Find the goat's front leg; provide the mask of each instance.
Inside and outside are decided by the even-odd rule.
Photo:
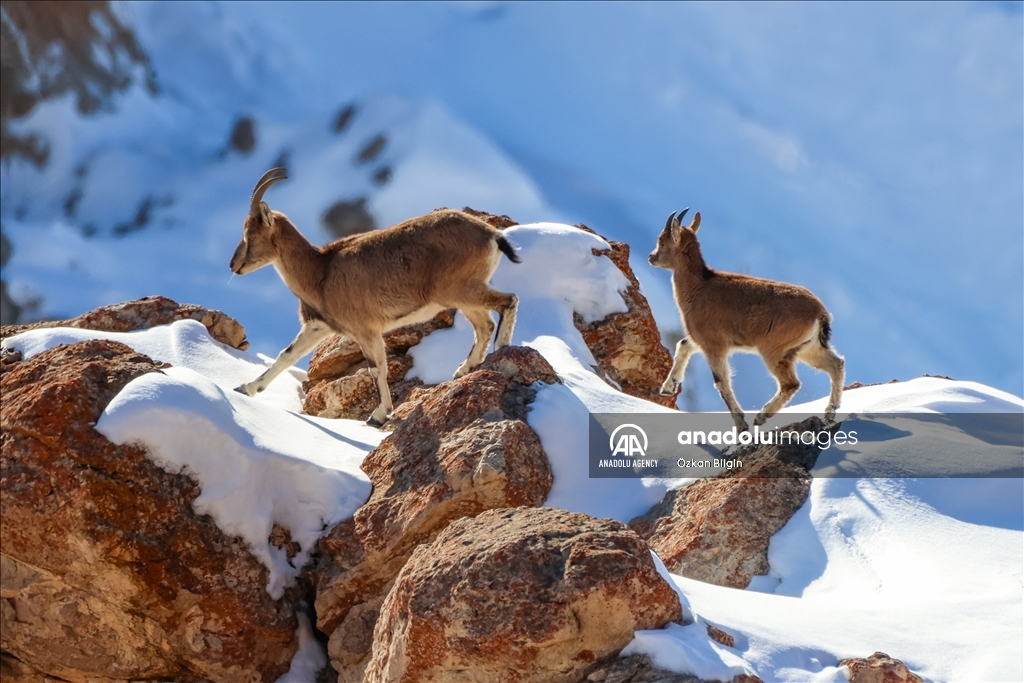
[[[332,330],[321,321],[312,321],[304,324],[291,344],[281,351],[272,365],[255,380],[238,387],[234,390],[252,397],[263,391],[279,374],[292,365],[315,347],[318,343],[332,334]]]
[[[712,372],[715,385],[728,408],[739,431],[747,431],[749,427],[745,420],[743,411],[735,397],[731,385],[731,370],[725,355],[718,356],[710,354],[705,350],[705,354]]]
[[[686,368],[690,357],[697,348],[688,338],[684,337],[677,343],[674,356],[672,367],[668,376],[660,388],[659,393],[665,396],[671,396],[676,394],[684,377]]]
[[[391,414],[393,405],[387,379],[388,371],[386,349],[383,337],[378,334],[374,337],[362,338],[356,340],[371,366],[371,374],[375,376],[381,402],[368,419],[367,424],[377,427],[382,426]]]

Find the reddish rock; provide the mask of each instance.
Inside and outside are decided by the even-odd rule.
[[[708,636],[713,640],[725,646],[730,648],[735,646],[735,638],[730,634],[712,625],[708,624],[707,629]]]
[[[628,244],[605,239],[611,247],[607,250],[595,250],[593,254],[609,258],[630,282],[627,290],[622,295],[629,312],[610,315],[600,321],[585,323],[580,315],[574,313],[574,323],[598,364],[600,370],[624,392],[671,408],[675,407],[676,396],[661,396],[659,390],[673,364],[671,353],[661,344],[661,336],[647,300],[641,292],[639,283],[629,264],[630,250]],[[496,228],[503,229],[517,224],[507,216],[497,216],[474,210],[467,207],[464,211],[484,220]],[[595,231],[582,224],[575,227],[596,235]]]
[[[770,446],[747,447],[736,452],[735,457],[742,460],[744,467],[717,476],[698,480],[688,486],[671,491],[649,512],[631,521],[630,526],[651,545],[672,573],[727,587],[746,588],[752,576],[768,573],[767,551],[771,536],[780,530],[805,501],[810,487],[811,476],[807,473],[819,453],[818,446]],[[824,422],[814,417],[791,427],[800,431],[825,429]]]
[[[54,679],[49,677],[5,652],[0,652],[0,679],[5,683],[60,683]]]
[[[366,672],[365,683],[490,681],[499,682],[576,683],[631,641],[636,630],[655,629],[683,617],[677,593],[658,574],[646,543],[622,523],[549,508],[520,508],[484,512],[474,518],[453,522],[429,545],[420,546],[403,569],[383,603],[374,636],[373,655]]]
[[[580,315],[574,313],[574,322],[602,371],[626,393],[674,409],[678,392],[672,396],[663,396],[658,392],[672,366],[672,354],[661,344],[661,336],[647,300],[641,292],[639,283],[629,264],[630,249],[626,243],[607,240],[611,248],[593,253],[608,257],[619,269],[630,283],[626,291],[622,293],[629,312],[612,314],[600,321],[585,323]],[[593,233],[589,228],[580,224],[580,228]]]
[[[718,681],[706,681],[690,674],[681,674],[656,668],[646,655],[632,655],[617,659],[591,673],[586,679],[587,683],[722,683]],[[759,677],[748,674],[742,674],[732,679],[729,683],[764,683]]]
[[[370,373],[368,361],[363,360],[348,370],[349,374],[330,381],[306,382],[307,391],[303,407],[305,413],[321,417],[366,420],[381,401],[376,380]],[[413,364],[413,357],[406,355],[390,355],[388,359],[388,384],[395,406],[403,404],[413,388],[423,384],[418,378],[407,380],[403,379]]]
[[[337,334],[319,344],[309,362],[308,379],[311,383],[336,379],[345,375],[355,366],[367,361],[355,342]],[[446,309],[428,321],[395,329],[385,334],[385,345],[389,356],[402,356],[412,347],[418,344],[429,333],[439,329],[451,328],[454,323],[455,309]]]
[[[841,660],[840,665],[849,668],[850,683],[923,683],[923,679],[909,670],[904,663],[881,652],[876,652],[867,659],[861,658]]]
[[[506,215],[496,215],[481,211],[475,210],[469,207],[464,207],[462,211],[486,222],[493,227],[503,230],[503,229],[517,225],[519,224]]]
[[[116,446],[94,430],[94,424],[111,398],[134,378],[160,369],[151,359],[113,341],[90,341],[56,348],[10,366],[2,375],[0,486],[2,599],[0,603],[0,648],[29,667],[69,681],[156,678],[180,681],[273,681],[286,670],[296,647],[295,595],[273,602],[265,590],[269,571],[248,552],[244,540],[225,536],[208,516],[198,516],[191,507],[200,490],[190,476],[168,473],[154,464],[139,446]]]
[[[168,298],[160,296],[150,296],[136,300],[97,308],[76,318],[59,321],[46,321],[25,325],[6,326],[0,329],[0,337],[9,337],[31,329],[59,327],[69,327],[112,332],[129,332],[188,319],[197,320],[207,327],[212,337],[222,343],[241,350],[246,350],[250,344],[245,339],[245,329],[235,320],[221,311],[212,310],[193,304],[179,304]]]
[[[697,677],[689,674],[681,674],[659,669],[653,666],[649,658],[645,655],[633,655],[614,660],[590,673],[585,680],[589,683],[705,683]]]
[[[307,414],[332,418],[367,419],[380,402],[376,382],[369,372],[369,364],[356,343],[338,334],[322,342],[316,349],[309,363],[308,378],[304,386],[306,397],[303,409]],[[454,323],[455,309],[447,309],[428,321],[400,328],[387,333],[384,338],[388,356],[388,381],[394,406],[404,403],[413,388],[423,384],[418,378],[404,379],[413,364],[413,358],[406,353],[428,334],[439,329],[450,328]]]
[[[413,392],[409,400],[396,410],[392,423],[396,430],[365,458],[362,466],[374,486],[370,499],[351,518],[338,525],[319,543],[324,556],[316,571],[318,586],[316,604],[319,628],[330,635],[329,654],[341,681],[361,679],[380,605],[388,587],[418,544],[429,542],[453,520],[477,515],[488,509],[543,504],[552,484],[551,470],[538,438],[523,419],[535,392],[529,386],[536,381],[557,381],[553,370],[535,350],[512,346],[489,356],[479,370],[457,380]]]

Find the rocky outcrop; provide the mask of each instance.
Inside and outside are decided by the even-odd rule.
[[[112,332],[130,332],[187,319],[197,320],[207,327],[211,336],[218,341],[237,349],[246,350],[250,344],[245,339],[245,331],[242,325],[221,311],[212,310],[193,304],[180,304],[163,296],[151,296],[132,301],[97,308],[76,318],[59,321],[47,321],[24,325],[5,326],[0,331],[0,337],[9,337],[31,329],[59,327],[69,327]]]
[[[674,409],[678,390],[673,396],[663,396],[658,392],[672,366],[672,354],[661,344],[661,336],[647,300],[641,292],[639,283],[629,264],[629,244],[607,240],[611,249],[593,252],[611,259],[630,283],[626,291],[621,292],[629,312],[612,314],[599,321],[586,324],[580,315],[574,313],[574,322],[602,371],[626,393]],[[582,224],[576,226],[589,232],[594,232]]]
[[[337,334],[321,343],[309,361],[308,378],[304,386],[306,393],[303,410],[308,414],[332,418],[367,419],[380,401],[375,379],[370,374],[368,362],[355,342]],[[455,309],[447,309],[428,321],[396,329],[384,335],[388,359],[388,379],[394,405],[399,406],[407,399],[412,389],[423,384],[418,378],[404,379],[414,362],[407,352],[428,334],[439,329],[450,328],[454,323]]]
[[[598,364],[598,369],[625,393],[669,407],[675,408],[676,396],[661,396],[659,390],[672,365],[672,354],[661,344],[661,336],[647,300],[640,291],[640,285],[629,264],[630,249],[628,244],[605,239],[611,247],[606,250],[595,250],[593,254],[609,258],[628,280],[629,286],[622,295],[628,309],[626,313],[612,314],[600,321],[586,323],[580,315],[574,313],[574,323]],[[501,229],[517,225],[510,217],[488,214],[465,207],[464,211],[484,220],[494,227]],[[596,235],[595,231],[580,223],[577,228]]]
[[[861,658],[841,660],[840,666],[849,668],[849,683],[923,683],[923,679],[909,670],[904,663],[881,652],[876,652],[867,659]]]
[[[336,526],[319,544],[324,555],[317,569],[316,608],[319,628],[330,635],[328,653],[341,681],[360,680],[370,652],[377,615],[389,586],[419,544],[428,543],[452,521],[496,508],[542,505],[550,489],[553,477],[538,437],[523,419],[534,396],[534,382],[557,383],[554,371],[536,351],[521,347],[508,347],[489,356],[477,371],[457,380],[414,391],[407,402],[397,408],[391,423],[395,430],[362,464],[373,485],[373,495],[352,517]]]
[[[382,606],[365,680],[369,683],[441,681],[515,681],[519,683],[575,683],[630,642],[636,629],[656,629],[683,616],[676,592],[659,576],[646,544],[622,523],[549,508],[521,508],[509,510],[494,510],[452,523],[429,545],[420,546],[398,576]]]
[[[734,457],[742,460],[744,467],[716,476],[699,480],[685,487],[671,491],[648,513],[631,521],[630,526],[651,545],[672,573],[723,586],[745,589],[752,576],[768,573],[767,550],[771,536],[781,529],[806,500],[811,480],[808,470],[813,466],[819,451],[818,446],[797,445],[748,447],[737,451]],[[799,430],[826,430],[820,418],[813,417],[789,428]]]
[[[170,474],[154,464],[140,447],[113,445],[93,428],[110,399],[134,378],[160,369],[153,361],[123,345],[105,340],[57,347],[25,361],[10,359],[0,379],[2,391],[0,477],[0,586],[0,649],[33,668],[65,680],[146,679],[237,682],[272,681],[286,671],[296,647],[295,594],[273,602],[267,593],[268,570],[248,552],[244,541],[224,535],[209,516],[198,516],[191,505],[200,492],[196,482],[183,474]]]
[[[617,659],[589,674],[585,679],[586,683],[703,683],[698,677],[688,674],[681,674],[660,669],[653,666],[649,658],[645,655],[633,655]]]

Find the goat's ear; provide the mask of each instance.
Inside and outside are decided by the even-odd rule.
[[[694,215],[690,226],[688,226],[692,232],[696,233],[700,226],[701,222],[701,216],[699,212],[696,212]]]
[[[267,204],[261,202],[259,206],[261,219],[264,225],[268,227],[272,225],[273,222],[271,210]]]

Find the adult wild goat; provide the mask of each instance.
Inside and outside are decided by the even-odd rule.
[[[260,377],[235,389],[250,396],[264,390],[275,377],[334,332],[355,340],[371,365],[381,400],[367,422],[377,427],[384,423],[392,410],[383,333],[398,327],[427,320],[446,308],[459,308],[474,326],[475,340],[468,357],[455,372],[455,378],[466,374],[483,360],[495,328],[489,311],[499,313],[496,349],[510,344],[518,303],[517,296],[492,289],[488,283],[503,253],[514,263],[520,262],[515,251],[499,230],[476,218],[459,211],[439,210],[386,229],[347,237],[318,248],[308,242],[284,214],[271,210],[261,199],[269,186],[287,178],[283,168],[269,170],[255,185],[242,238],[229,264],[233,273],[246,274],[271,263],[300,302],[299,317],[303,326],[295,339]]]
[[[678,214],[671,214],[648,261],[653,265],[671,270],[675,298],[687,333],[676,345],[672,369],[659,391],[664,395],[674,394],[682,380],[690,355],[696,351],[704,352],[711,368],[715,384],[740,430],[748,429],[743,413],[732,391],[728,356],[734,349],[758,352],[778,383],[778,391],[763,407],[755,420],[755,425],[761,425],[787,403],[801,386],[793,367],[798,359],[830,374],[831,394],[825,413],[826,420],[832,420],[839,405],[844,377],[844,359],[830,347],[830,316],[820,300],[804,287],[743,275],[716,271],[706,266],[696,235],[701,220],[700,213],[695,214],[690,226],[682,226],[681,221],[688,208]]]

